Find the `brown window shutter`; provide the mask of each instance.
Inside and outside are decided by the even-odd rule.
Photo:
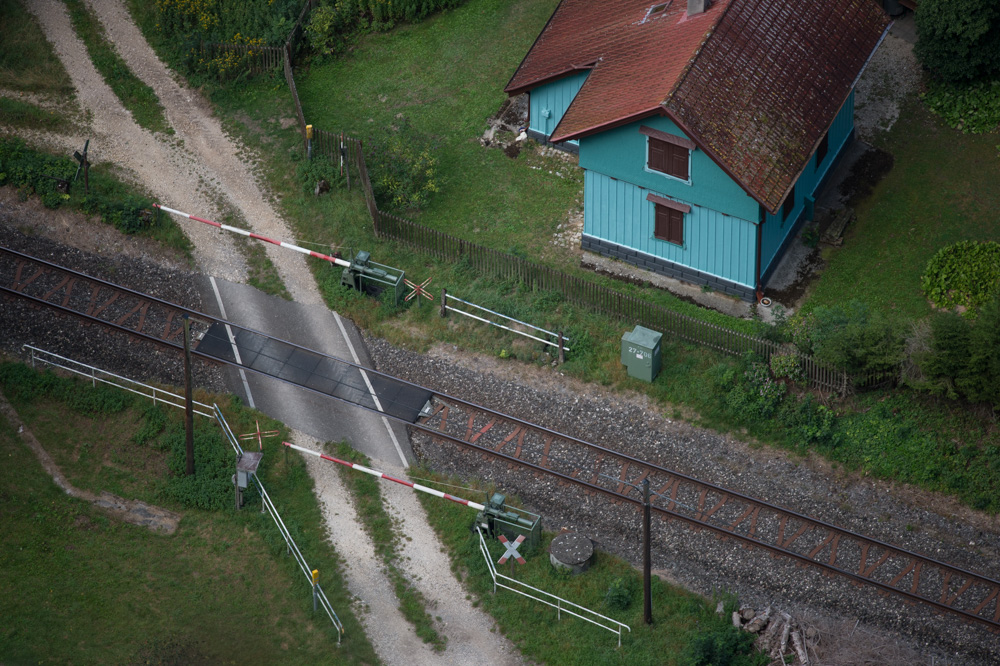
[[[666,144],[669,149],[669,168],[666,173],[686,181],[689,179],[688,165],[689,159],[689,151],[682,147],[670,144]]]
[[[677,210],[667,208],[669,221],[667,240],[672,243],[683,245],[683,226],[684,214]]]
[[[667,172],[668,166],[668,152],[669,144],[655,139],[650,138],[648,141],[649,146],[648,151],[648,168],[654,170],[662,172]]]
[[[659,239],[680,245],[683,245],[683,228],[684,214],[682,211],[657,204],[655,206],[655,221],[654,236]]]

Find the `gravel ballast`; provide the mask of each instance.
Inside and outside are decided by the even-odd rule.
[[[663,417],[641,395],[612,393],[562,377],[556,371],[540,370],[491,358],[465,355],[452,348],[439,347],[426,356],[399,349],[374,338],[368,343],[379,370],[584,440],[621,451],[695,477],[994,578],[1000,577],[1000,535],[996,518],[971,511],[949,499],[831,469],[823,460],[796,458],[769,448],[755,448],[732,438]],[[653,567],[665,577],[706,596],[723,589],[735,592],[742,602],[761,608],[771,604],[803,616],[855,623],[920,653],[927,663],[992,664],[1000,660],[1000,647],[995,636],[979,625],[969,625],[850,584],[842,577],[829,577],[758,550],[747,550],[732,540],[722,541],[706,530],[697,532],[678,522],[654,521]],[[415,451],[430,467],[465,479],[476,478],[493,482],[506,493],[520,497],[528,509],[542,514],[546,530],[566,528],[588,534],[600,548],[641,565],[641,516],[638,511],[525,472],[419,435],[412,437]]]

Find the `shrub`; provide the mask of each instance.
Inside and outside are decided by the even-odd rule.
[[[383,0],[336,0],[330,4],[326,4],[314,10],[306,27],[306,33],[311,47],[321,55],[335,53],[343,49],[352,34],[374,31],[384,31],[392,28],[400,21],[413,22],[420,21],[434,12],[459,6],[465,0],[396,0],[388,3]]]
[[[745,423],[759,423],[765,421],[773,416],[785,395],[787,389],[784,385],[773,380],[767,366],[752,354],[747,354],[744,358],[742,374],[727,374],[726,379],[734,379],[737,383],[729,390],[725,400],[727,408],[734,417]]]
[[[633,579],[623,576],[614,579],[609,587],[605,596],[605,605],[610,609],[614,611],[623,611],[628,609],[631,605],[634,592]]]
[[[990,404],[994,410],[1000,409],[1000,293],[998,293],[989,304],[983,307],[977,320],[973,325],[969,338],[969,349],[966,372],[956,380],[959,391],[969,402],[984,402]]]
[[[333,159],[327,156],[314,154],[312,159],[299,162],[296,167],[297,175],[304,194],[313,195],[318,181],[325,180],[332,188],[344,179],[340,176],[339,164],[335,163]]]
[[[930,81],[927,92],[922,94],[923,101],[930,110],[942,118],[947,125],[962,132],[975,134],[993,132],[1000,124],[1000,81],[984,82],[973,84],[951,84],[938,81]]]
[[[811,313],[799,314],[787,320],[786,327],[792,342],[800,352],[807,355],[811,355],[813,351],[811,336],[812,332],[815,327],[815,316]]]
[[[812,444],[833,448],[839,444],[839,436],[835,435],[836,416],[832,409],[817,402],[811,395],[807,395],[802,401],[787,401],[782,407],[779,417],[780,422],[787,428],[791,437],[799,444]]]
[[[910,344],[913,349],[911,360],[918,370],[910,371],[907,383],[913,388],[954,399],[962,398],[973,403],[986,402],[996,409],[1000,408],[1000,293],[981,310],[980,318],[970,321],[953,313],[940,313],[932,318],[926,331],[917,327]]]
[[[426,204],[430,195],[439,190],[434,178],[437,161],[433,154],[433,145],[430,139],[403,121],[397,129],[391,128],[366,142],[365,154],[373,191],[380,208],[400,210],[420,207]]]
[[[993,242],[962,241],[941,249],[930,260],[921,279],[923,291],[932,304],[943,309],[967,308],[970,316],[1000,291],[1000,244]]]
[[[960,83],[987,79],[1000,75],[1000,5],[994,0],[968,0],[962,3],[951,0],[922,0],[915,17],[919,35],[914,51],[919,60],[937,78],[948,83]]]
[[[156,0],[157,27],[162,34],[177,43],[185,42],[195,44],[201,41],[227,43],[238,43],[239,36],[246,36],[273,45],[280,45],[285,43],[303,5],[302,0]]]
[[[795,382],[799,382],[803,381],[805,377],[804,373],[799,364],[799,358],[797,354],[793,353],[776,353],[771,356],[770,363],[770,368],[775,378],[788,378]]]
[[[880,313],[871,311],[865,304],[857,300],[852,300],[846,304],[829,307],[819,307],[814,311],[815,325],[809,337],[816,358],[852,376],[862,375],[867,373],[895,371],[903,357],[904,340],[896,326],[884,318]]]
[[[166,487],[165,494],[187,507],[208,510],[220,510],[232,504],[233,498],[232,474],[233,456],[231,449],[226,445],[217,429],[194,429],[194,444],[195,475],[186,476],[186,434],[183,424],[178,424],[169,430],[164,437],[165,444],[170,450],[169,469],[173,475]]]
[[[682,655],[679,663],[683,666],[751,666],[755,664],[769,663],[766,655],[756,654],[754,646],[756,636],[750,632],[742,631],[730,625],[723,625],[712,631],[700,634],[689,644]]]
[[[907,384],[913,388],[955,399],[959,397],[956,389],[955,380],[964,374],[968,364],[968,359],[971,328],[970,322],[953,313],[939,313],[931,318],[928,327],[916,327],[911,342],[915,348],[911,353],[910,361],[917,367],[918,372],[910,374]]]
[[[104,222],[111,224],[124,233],[133,234],[153,226],[154,220],[146,211],[151,208],[151,202],[143,197],[123,192],[124,188],[107,186],[107,193],[96,187],[92,180],[90,193],[80,197],[80,186],[73,190],[73,197],[57,191],[56,181],[44,176],[54,176],[68,180],[73,178],[77,168],[77,162],[69,158],[50,155],[30,149],[19,139],[9,140],[0,140],[0,185],[11,185],[19,188],[25,195],[38,194],[46,207],[52,209],[68,203],[86,213],[99,215]]]

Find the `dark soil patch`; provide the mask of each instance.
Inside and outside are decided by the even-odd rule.
[[[849,174],[840,185],[840,193],[847,198],[846,206],[853,207],[870,195],[875,185],[890,172],[894,164],[894,158],[892,154],[877,148],[870,148],[853,165]]]
[[[506,156],[512,159],[516,159],[520,152],[520,146],[517,142],[513,142],[505,146],[503,150]]]
[[[814,248],[806,258],[798,265],[795,280],[789,285],[781,289],[767,288],[767,295],[776,302],[788,305],[792,307],[797,307],[808,292],[810,287],[820,275],[825,267],[819,248]]]

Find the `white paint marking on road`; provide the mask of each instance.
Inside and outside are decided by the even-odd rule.
[[[250,389],[244,369],[240,366],[238,370],[247,395],[247,402],[250,408],[255,409],[254,401]],[[209,276],[212,287],[223,319],[228,319],[224,307],[214,276]],[[235,339],[230,326],[226,323],[225,328],[237,362],[242,367],[242,361],[238,349],[235,343]]]
[[[383,423],[394,445],[401,462],[404,469],[408,468],[408,463],[397,439],[386,416],[382,415],[382,419]],[[360,360],[349,337],[340,317],[336,311],[332,311],[341,332],[346,342],[354,362],[356,365],[360,366]],[[379,400],[369,379],[367,373],[363,370],[359,370],[368,388],[377,408],[380,412],[384,412]]]

